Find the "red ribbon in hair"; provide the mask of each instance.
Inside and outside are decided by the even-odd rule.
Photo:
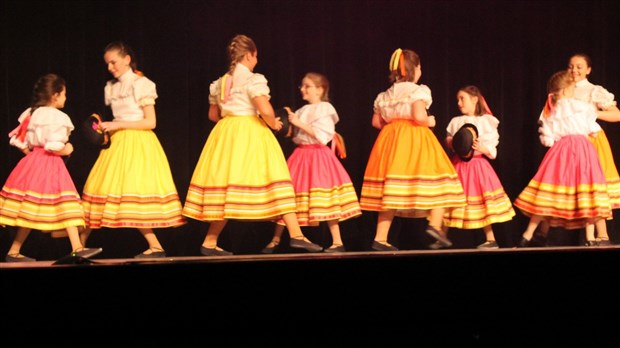
[[[549,93],[547,98],[544,109],[543,110],[543,115],[545,118],[550,116],[554,111],[555,109],[553,104],[552,101],[553,94],[551,93]]]
[[[485,98],[481,95],[480,94],[479,98],[482,108],[483,113],[490,114],[488,115],[493,115],[493,114],[488,105],[486,102]]]
[[[405,77],[406,75],[406,70],[404,53],[401,51],[400,53],[399,64],[401,76]]]

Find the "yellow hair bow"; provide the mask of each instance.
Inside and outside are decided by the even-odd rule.
[[[405,77],[406,73],[405,61],[403,57],[403,51],[400,47],[393,52],[393,53],[391,57],[390,64],[390,71],[400,70],[400,75]]]

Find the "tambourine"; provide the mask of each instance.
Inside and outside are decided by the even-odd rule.
[[[102,121],[100,116],[94,112],[83,122],[82,126],[83,132],[88,141],[95,145],[99,146],[102,148],[109,148],[111,144],[110,133],[102,130],[101,125]]]
[[[469,123],[465,123],[454,135],[452,141],[452,146],[457,156],[462,160],[467,162],[472,159],[475,151],[472,148],[474,142],[478,137],[478,131],[476,126]]]

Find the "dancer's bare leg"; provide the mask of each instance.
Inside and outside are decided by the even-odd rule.
[[[78,231],[80,232],[79,235],[80,241],[83,247],[84,246],[85,246],[88,239],[92,231],[90,227],[86,226],[82,230]]]
[[[20,251],[23,244],[29,235],[32,229],[23,227],[19,227],[16,233],[16,235],[10,248],[7,254],[14,257],[20,257]]]
[[[344,245],[342,240],[338,220],[328,220],[327,223],[332,239],[332,246],[336,247]]]
[[[154,229],[146,228],[140,228],[138,229],[146,240],[149,246],[149,248],[142,254],[148,255],[154,253],[152,252],[157,252],[164,251],[164,250],[153,230]]]
[[[596,237],[595,236],[595,225],[593,222],[589,222],[586,224],[585,231],[585,235],[586,241],[591,241],[589,242],[595,241]]]
[[[203,247],[211,249],[215,248],[218,250],[224,250],[216,246],[217,244],[218,238],[221,233],[229,220],[224,220],[210,221],[210,225],[202,245]]]
[[[537,215],[533,215],[532,217],[531,215],[530,221],[527,226],[526,229],[522,235],[523,238],[529,241],[531,241],[531,240],[536,229],[541,222],[542,220],[542,216]]]
[[[378,217],[376,229],[376,234],[374,239],[375,241],[385,245],[392,245],[387,242],[389,231],[395,215],[395,210],[389,210],[385,211],[378,212]]]
[[[486,241],[495,241],[495,238],[493,230],[491,225],[486,225],[488,226],[484,226],[483,228],[484,234],[485,232]]]
[[[443,219],[446,209],[444,208],[435,208],[430,210],[429,223],[430,226],[434,228],[441,233],[443,237],[447,237],[447,230],[444,230],[443,225]]]
[[[596,238],[597,242],[607,242],[609,241],[609,237],[607,231],[607,224],[605,219],[603,218],[596,220],[594,224],[594,225],[596,229]]]
[[[78,227],[74,226],[71,226],[66,228],[67,234],[71,244],[73,252],[82,250],[84,248],[80,237]]]
[[[290,239],[290,245],[293,247],[300,247],[305,249],[311,252],[319,252],[323,250],[322,246],[319,245],[312,242],[303,235],[303,234],[295,213],[289,213],[282,215],[282,219],[283,219],[289,232]]]

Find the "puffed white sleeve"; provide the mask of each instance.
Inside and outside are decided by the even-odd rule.
[[[218,103],[218,98],[220,97],[221,91],[221,82],[222,78],[219,78],[211,83],[209,87],[209,104],[213,105],[217,105]]]
[[[611,107],[616,106],[615,95],[607,91],[604,87],[597,85],[592,91],[591,95],[591,99],[594,104],[600,109],[605,110]]]
[[[331,103],[323,102],[318,105],[316,109],[316,114],[313,118],[310,124],[315,134],[315,138],[321,142],[322,144],[326,144],[333,139],[335,132],[335,124],[338,120],[338,116],[335,109]]]
[[[50,122],[48,126],[45,127],[45,135],[44,133],[45,142],[44,149],[48,151],[58,151],[63,149],[68,141],[70,135],[74,128],[69,116],[59,111],[53,115],[54,119],[54,123]]]
[[[412,103],[418,100],[422,100],[424,101],[426,105],[426,109],[429,109],[432,103],[432,96],[431,91],[429,87],[425,85],[419,85],[419,88],[415,89],[409,97]]]
[[[538,131],[539,135],[539,139],[542,145],[546,147],[552,147],[555,142],[555,137],[550,123],[547,118],[541,114],[538,122],[539,126]]]
[[[453,117],[450,121],[446,129],[447,135],[448,136],[454,136],[454,135],[461,127],[463,123],[463,122],[460,117]]]
[[[384,94],[384,92],[380,92],[376,97],[373,103],[373,113],[378,114],[380,114],[380,103]]]
[[[268,86],[267,79],[261,74],[255,74],[248,80],[248,91],[250,98],[254,98],[260,96],[265,96],[270,100],[270,90]]]
[[[152,81],[146,77],[140,77],[134,81],[133,89],[134,95],[135,100],[143,107],[149,105],[155,105],[155,100],[158,96],[156,90],[156,84]]]
[[[480,136],[480,140],[484,146],[488,149],[490,153],[488,157],[491,159],[495,159],[497,155],[497,147],[499,143],[499,134],[498,130],[499,120],[495,117],[491,115],[483,115],[486,124],[484,128],[484,133]]]
[[[23,121],[30,115],[30,108],[28,108],[19,116],[18,121],[21,124],[14,129],[14,130],[9,133],[10,140],[9,141],[10,145],[14,146],[22,150],[26,149],[28,146],[26,142],[23,142],[18,139],[17,138],[17,134],[22,126]]]

